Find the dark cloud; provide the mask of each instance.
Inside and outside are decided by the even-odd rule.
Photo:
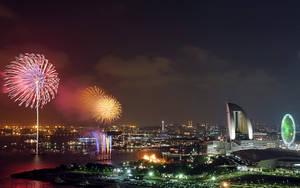
[[[231,62],[224,59],[207,50],[190,46],[182,48],[184,53],[173,58],[169,57],[160,57],[138,56],[131,58],[124,58],[113,56],[102,57],[96,66],[97,72],[100,80],[100,84],[105,82],[105,79],[114,80],[114,84],[105,87],[111,88],[114,87],[114,93],[121,97],[121,102],[125,100],[124,109],[124,116],[130,119],[135,119],[141,122],[158,122],[163,118],[176,120],[181,121],[178,117],[186,119],[195,119],[199,121],[205,117],[210,120],[220,122],[220,119],[213,117],[224,111],[223,106],[228,101],[246,104],[245,101],[253,101],[269,91],[273,91],[277,86],[277,80],[267,72],[262,69],[249,67],[239,66],[237,62]],[[204,108],[198,109],[200,106],[205,106]],[[152,114],[150,117],[144,114]],[[141,113],[140,109],[144,109]]]
[[[101,58],[96,67],[97,71],[100,76],[107,76],[112,77],[122,86],[148,87],[157,86],[168,84],[172,82],[176,82],[180,78],[176,77],[176,72],[172,67],[172,63],[170,59],[161,57],[155,57],[137,56],[133,58],[129,59],[124,59],[117,57],[111,56]]]
[[[283,112],[298,113],[300,89],[294,86],[298,86],[300,65],[297,56],[300,41],[299,28],[297,22],[300,15],[298,8],[300,3],[296,1],[289,3],[260,1],[247,3],[204,1],[177,2],[169,1],[154,1],[106,2],[96,1],[85,3],[74,1],[71,7],[68,1],[21,1],[11,0],[0,3],[0,71],[20,53],[29,52],[44,54],[56,67],[61,79],[57,101],[62,105],[69,97],[60,98],[72,79],[84,85],[96,85],[105,89],[122,102],[124,113],[121,120],[138,122],[142,125],[156,125],[163,119],[174,121],[191,119],[195,121],[210,120],[225,124],[225,111],[224,103],[229,101],[239,103],[253,118],[272,124],[277,121]],[[17,104],[7,98],[6,94],[0,92],[1,106],[0,112],[9,120],[19,116],[21,121],[31,115],[32,111],[18,108]],[[45,107],[42,114],[51,122],[69,110],[59,111],[55,100]],[[69,118],[64,116],[61,121],[69,122],[73,115]],[[65,93],[72,94],[72,88]]]
[[[0,20],[1,18],[8,19],[15,19],[16,17],[15,11],[14,13],[11,9],[10,9],[5,6],[0,4]]]
[[[140,87],[147,87],[164,86],[172,84],[186,85],[190,85],[205,89],[212,87],[230,86],[241,87],[244,85],[250,87],[259,87],[270,84],[275,80],[270,75],[262,69],[242,68],[221,58],[206,50],[199,48],[189,46],[183,48],[184,53],[183,57],[176,58],[164,57],[155,57],[139,56],[129,59],[123,59],[119,57],[109,56],[101,58],[96,67],[98,73],[101,77],[106,76],[116,80],[116,82],[122,86],[127,87],[137,86]],[[188,68],[190,71],[183,71]],[[187,59],[186,61],[182,61],[182,59]]]
[[[25,53],[37,53],[45,55],[45,56],[50,62],[50,63],[54,64],[56,68],[58,71],[62,71],[68,66],[71,64],[69,57],[67,54],[61,51],[51,49],[45,46],[37,44],[25,44],[23,45],[10,45],[4,46],[0,48],[0,70],[4,70],[5,66],[8,65],[11,61],[15,60],[15,57]]]
[[[241,90],[259,89],[263,89],[275,83],[276,83],[275,79],[269,74],[262,70],[258,69],[255,70],[250,70],[246,71],[238,70],[229,70],[222,72],[209,72],[200,76],[195,76],[191,78],[191,82],[192,81],[196,83],[198,88],[206,89],[210,87],[220,87],[225,89],[226,87],[229,88],[236,88],[236,90],[242,89]]]
[[[183,49],[183,51],[187,56],[191,58],[198,63],[201,63],[205,65],[209,65],[209,64],[214,66],[214,68],[218,67],[222,67],[228,64],[227,63],[227,62],[221,58],[217,56],[213,53],[207,50],[193,46],[185,46]]]
[[[182,50],[182,54],[179,53],[176,57],[166,57],[138,55],[130,58],[124,58],[112,55],[102,57],[95,66],[96,74],[87,74],[82,72],[76,77],[62,77],[57,97],[53,103],[51,109],[57,111],[51,114],[59,114],[68,122],[77,122],[89,121],[87,114],[83,111],[78,103],[78,92],[82,89],[92,85],[96,85],[103,88],[119,99],[123,106],[124,114],[120,121],[127,121],[154,124],[162,119],[175,120],[189,119],[200,120],[205,117],[198,117],[199,112],[208,119],[214,120],[214,115],[221,112],[213,108],[207,108],[205,112],[203,110],[195,111],[199,105],[222,105],[229,100],[242,101],[241,96],[245,99],[251,100],[258,97],[265,91],[269,89],[275,82],[274,78],[262,69],[246,69],[226,60],[207,50],[193,46],[185,46]],[[57,67],[59,73],[65,74],[72,64],[71,60],[65,52],[58,51],[39,45],[29,45],[7,46],[0,49],[0,65],[2,69],[17,55],[23,52],[44,53],[47,58]],[[247,95],[251,92],[251,96]]]

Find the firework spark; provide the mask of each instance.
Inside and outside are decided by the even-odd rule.
[[[36,134],[37,138],[36,147],[36,154],[38,154],[39,136],[39,108],[44,106],[46,104],[52,99],[54,99],[58,89],[59,81],[58,75],[55,70],[55,67],[50,63],[48,61],[43,55],[37,54],[30,54],[26,53],[25,55],[22,54],[13,61],[8,65],[5,71],[5,82],[4,87],[7,88],[8,96],[16,102],[19,102],[20,107],[24,102],[26,107],[30,106],[31,108],[35,107],[36,111],[37,132]]]
[[[6,87],[8,92],[9,97],[17,102],[18,100],[20,107],[24,102],[26,107],[30,106],[31,108],[35,107],[36,108],[42,107],[46,104],[52,99],[54,99],[58,89],[59,81],[58,75],[55,70],[55,67],[50,63],[48,61],[43,55],[37,54],[30,54],[26,53],[25,55],[20,55],[6,67],[8,68],[4,71],[6,75],[4,79],[5,81],[4,87]]]
[[[113,121],[119,118],[122,112],[121,105],[115,98],[109,95],[103,90],[102,89],[95,86],[93,87],[89,87],[82,91],[81,96],[81,101],[83,102],[83,106],[90,114],[92,118],[96,119],[96,120],[104,123],[108,123]]]
[[[119,118],[121,113],[121,104],[114,98],[110,96],[105,96],[96,101],[95,105],[94,118],[102,122],[111,122]]]
[[[93,87],[89,87],[81,91],[80,98],[80,100],[83,106],[84,107],[89,111],[93,111],[92,107],[94,106],[95,102],[96,101],[106,95],[105,91],[98,87],[94,86]]]

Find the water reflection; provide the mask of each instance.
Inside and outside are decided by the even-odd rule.
[[[40,163],[40,159],[39,155],[34,155],[34,161],[33,159],[34,165],[37,169],[38,168]]]
[[[37,181],[31,180],[15,179],[7,178],[3,178],[5,179],[0,179],[0,182],[1,188],[76,188],[73,186],[68,186],[54,185],[50,183],[46,182]]]

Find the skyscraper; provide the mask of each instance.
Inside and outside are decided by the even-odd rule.
[[[241,139],[253,139],[253,132],[252,125],[244,110],[239,106],[235,104],[231,103],[227,103],[226,105],[227,121],[227,126],[230,139],[230,140]]]

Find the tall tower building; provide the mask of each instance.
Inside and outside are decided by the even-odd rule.
[[[165,129],[165,123],[166,122],[162,121],[161,129],[163,133]]]
[[[248,139],[252,140],[253,138],[253,132],[252,125],[244,110],[239,106],[235,104],[231,103],[227,103],[226,106],[227,119],[227,123],[230,140],[235,140],[237,136],[240,136],[247,135]]]

